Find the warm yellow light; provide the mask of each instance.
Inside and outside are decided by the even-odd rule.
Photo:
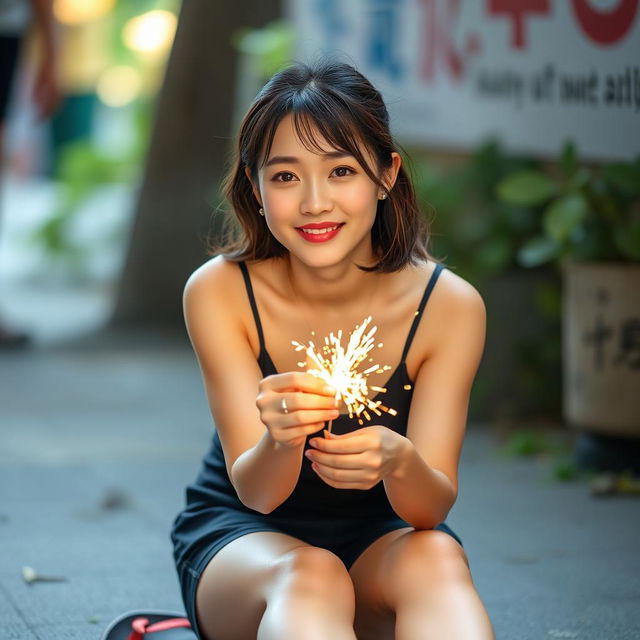
[[[115,107],[120,107],[130,103],[140,94],[141,82],[140,75],[133,67],[122,65],[112,67],[104,71],[99,78],[97,85],[97,93],[102,102],[108,106]]]
[[[158,53],[166,50],[171,46],[177,25],[176,15],[167,10],[153,10],[129,20],[123,28],[123,38],[126,45],[132,50],[143,53]]]
[[[115,0],[55,0],[53,7],[54,14],[58,21],[67,25],[75,25],[96,20],[101,18],[111,10],[115,4]]]
[[[385,393],[387,388],[368,385],[368,377],[372,372],[382,373],[391,369],[388,365],[381,366],[375,363],[364,370],[360,369],[361,364],[369,357],[369,353],[375,346],[374,335],[378,327],[372,326],[367,332],[367,328],[373,318],[369,316],[350,333],[346,347],[342,342],[343,333],[340,329],[337,334],[332,333],[324,339],[324,346],[317,347],[312,340],[305,345],[296,341],[291,341],[296,351],[306,351],[307,362],[298,362],[298,366],[305,368],[307,372],[321,379],[337,391],[336,401],[342,401],[346,405],[350,418],[356,417],[359,423],[364,424],[363,418],[369,421],[373,418],[368,410],[379,416],[383,410],[393,416],[397,415],[397,410],[383,406],[381,401],[369,397],[369,390]],[[331,432],[331,421],[327,429]]]

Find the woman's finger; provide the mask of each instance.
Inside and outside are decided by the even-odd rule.
[[[363,478],[362,471],[357,471],[341,472],[313,463],[312,468],[322,479],[326,483],[335,488],[348,489],[368,489],[378,482],[373,478]]]
[[[305,452],[305,456],[313,462],[315,462],[325,467],[337,469],[363,469],[363,457],[358,454],[351,455],[347,454],[343,454],[338,456],[330,454],[326,454],[313,449],[309,449]]]
[[[276,374],[265,377],[260,384],[265,390],[268,389],[279,392],[294,391],[302,391],[308,393],[332,397],[335,397],[337,392],[324,381],[317,377],[305,372],[288,372],[280,374]]]
[[[319,431],[323,428],[323,423],[319,423],[314,425],[306,425],[302,427],[294,427],[272,430],[272,437],[282,444],[297,446],[303,445],[306,441],[307,437]]]
[[[349,434],[342,434],[346,437],[334,438],[322,438],[314,439],[314,442],[310,443],[315,450],[329,454],[349,455],[352,454],[361,454],[371,450],[375,450],[376,446],[371,440],[365,436],[357,436],[349,437]]]
[[[285,414],[279,411],[279,424],[283,427],[297,427],[305,425],[320,423],[324,423],[337,417],[335,410],[310,410],[303,409]]]
[[[285,414],[302,410],[324,410],[339,414],[334,405],[333,398],[329,396],[322,396],[310,393],[304,393],[286,392],[284,393],[274,394],[275,409]]]
[[[314,467],[326,477],[337,482],[350,483],[364,482],[374,480],[373,475],[361,469],[337,469],[314,463]]]

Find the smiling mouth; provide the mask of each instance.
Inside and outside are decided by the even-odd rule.
[[[319,235],[329,233],[338,229],[343,224],[335,224],[337,225],[312,228],[313,227],[298,227],[298,229],[304,233],[314,235]]]
[[[313,243],[323,243],[331,240],[338,234],[345,223],[337,223],[330,222],[326,223],[309,223],[301,227],[296,227],[296,230],[305,241]]]

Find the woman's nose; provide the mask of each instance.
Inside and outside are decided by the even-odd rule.
[[[305,214],[317,215],[327,211],[331,211],[333,206],[328,186],[322,184],[318,181],[312,181],[307,183],[304,193],[303,199],[301,203],[301,212]]]

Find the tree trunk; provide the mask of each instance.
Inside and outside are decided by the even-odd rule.
[[[231,44],[232,34],[241,26],[259,27],[281,15],[280,0],[238,0],[231,2],[204,0],[184,0],[163,87],[157,105],[157,112],[130,242],[110,324],[112,328],[133,325],[171,326],[182,323],[181,297],[185,282],[191,272],[206,259],[206,238],[210,230],[212,213],[221,200],[218,188],[228,160],[234,104],[237,55]]]

